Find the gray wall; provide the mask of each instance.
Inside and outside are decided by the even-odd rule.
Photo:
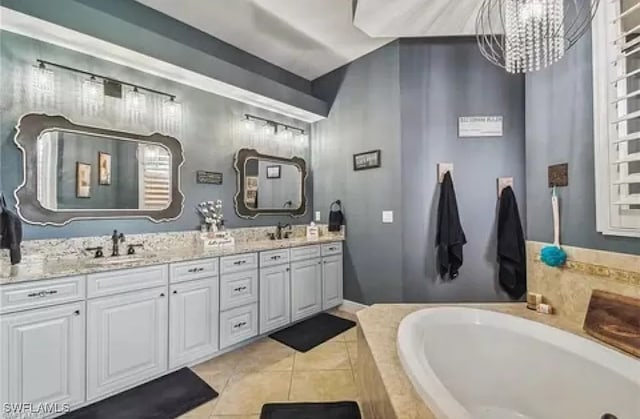
[[[345,298],[361,302],[496,301],[509,300],[496,284],[495,226],[497,198],[496,177],[512,175],[524,220],[524,81],[522,77],[512,77],[482,59],[473,40],[434,40],[404,40],[390,44],[314,82],[314,92],[333,104],[329,119],[313,124],[314,202],[326,221],[329,204],[336,199],[342,199],[347,220],[347,239],[345,255]],[[454,176],[462,220],[469,242],[465,249],[465,263],[457,280],[445,283],[436,278],[434,250],[437,196],[436,164],[439,160],[455,163]],[[505,135],[501,139],[457,139],[457,117],[465,115],[503,115],[505,119]],[[375,149],[382,149],[382,168],[353,172],[352,154]],[[382,224],[382,210],[394,210],[394,224]]]
[[[445,40],[416,40],[401,41],[400,54],[400,79],[402,107],[402,216],[404,253],[403,258],[403,302],[440,301],[500,301],[509,299],[497,284],[496,269],[496,240],[497,198],[496,183],[498,177],[514,177],[514,188],[519,204],[524,229],[525,190],[524,151],[524,78],[510,75],[488,62],[478,51],[475,39]],[[435,243],[437,207],[440,189],[436,177],[438,161],[454,163],[453,177],[461,220],[468,242],[464,247],[464,264],[457,279],[442,281],[436,271]],[[504,116],[504,136],[500,138],[458,139],[458,116],[499,115]]]
[[[200,221],[193,208],[201,201],[220,199],[224,200],[224,213],[229,227],[256,225],[272,225],[278,222],[308,223],[311,218],[310,212],[303,218],[277,217],[259,217],[255,220],[244,220],[236,216],[233,207],[233,198],[236,189],[235,172],[232,167],[234,152],[243,147],[253,147],[264,153],[288,157],[295,155],[310,160],[309,145],[294,141],[285,141],[244,131],[241,122],[242,113],[248,112],[307,129],[307,124],[251,107],[241,103],[161,79],[135,70],[7,32],[2,32],[0,38],[0,58],[2,62],[0,112],[0,155],[2,173],[0,189],[9,195],[9,205],[13,204],[12,192],[22,180],[21,154],[13,142],[14,128],[20,115],[34,110],[67,115],[76,122],[147,134],[159,129],[153,117],[161,99],[149,104],[149,117],[139,124],[128,123],[122,116],[120,100],[108,98],[104,113],[99,117],[87,117],[81,112],[79,88],[82,78],[66,72],[56,71],[56,96],[53,104],[38,105],[30,94],[28,75],[37,58],[63,63],[72,63],[77,67],[176,94],[183,105],[183,131],[178,137],[184,146],[185,162],[181,171],[181,185],[186,198],[183,215],[176,221],[158,224],[142,219],[95,221],[75,221],[64,227],[25,226],[25,239],[65,237],[105,234],[116,228],[127,233],[177,231],[197,228]],[[195,184],[195,174],[197,170],[221,171],[224,176],[223,186]],[[310,176],[307,187],[312,185]],[[309,208],[313,204],[310,197]]]
[[[550,192],[547,182],[547,167],[551,164],[569,162],[569,187],[559,189],[561,212],[561,242],[567,245],[626,253],[640,254],[640,239],[606,236],[596,232],[594,162],[593,102],[591,33],[587,32],[566,57],[548,69],[526,75],[526,128],[527,214],[527,233],[530,240],[550,242],[553,238]]]
[[[401,182],[399,44],[394,42],[316,81],[313,89],[329,97],[335,97],[328,119],[313,124],[312,163],[314,178],[314,209],[322,211],[323,221],[327,222],[329,206],[332,201],[341,198],[347,222],[347,238],[344,255],[345,298],[365,303],[402,301],[402,226],[399,219],[402,207]],[[353,172],[352,154],[381,148],[382,168]],[[382,210],[393,210],[397,221],[392,224],[381,224]]]

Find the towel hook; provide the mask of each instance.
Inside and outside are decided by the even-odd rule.
[[[337,205],[340,210],[341,206],[341,200],[339,199],[335,201],[330,204],[330,210],[333,210],[334,205]]]

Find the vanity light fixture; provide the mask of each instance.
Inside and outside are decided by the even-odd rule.
[[[54,73],[49,67],[53,67],[63,70],[88,76],[90,78],[83,81],[81,90],[82,94],[83,107],[89,104],[94,108],[99,108],[94,113],[99,113],[102,109],[104,102],[105,94],[120,99],[120,88],[125,85],[131,89],[125,93],[125,110],[130,121],[137,124],[146,116],[148,96],[143,91],[154,95],[163,96],[168,99],[162,104],[159,123],[162,127],[174,132],[178,131],[182,123],[183,110],[175,95],[147,87],[112,78],[107,76],[44,60],[38,59],[32,71],[32,84],[35,92],[53,94],[54,86]],[[118,93],[113,95],[114,87]],[[105,86],[111,87],[105,91]]]
[[[590,24],[597,10],[600,0],[483,0],[478,13],[476,23],[477,42],[481,52],[489,61],[511,73],[524,73],[541,70],[560,60],[565,54],[581,37],[590,28]]]
[[[243,126],[250,130],[258,130],[266,135],[271,135],[276,134],[277,138],[289,140],[294,138],[306,140],[307,136],[305,130],[297,127],[249,114],[244,114],[242,120]]]

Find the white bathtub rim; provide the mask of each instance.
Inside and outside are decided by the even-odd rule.
[[[538,339],[607,368],[640,386],[640,361],[586,338],[545,324],[504,313],[468,307],[445,306],[422,309],[408,315],[400,323],[397,339],[397,351],[404,370],[417,392],[438,419],[471,419],[471,414],[462,406],[442,383],[424,355],[419,357],[419,352],[415,348],[423,347],[425,337],[418,326],[427,317],[445,316],[450,324],[459,323],[474,324],[498,327],[519,334],[523,334]]]

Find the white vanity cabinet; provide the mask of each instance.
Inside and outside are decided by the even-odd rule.
[[[93,400],[141,382],[165,372],[167,368],[168,326],[168,290],[165,286],[89,300],[87,304],[88,317],[87,332],[87,400]]]
[[[4,348],[0,351],[0,403],[31,403],[35,406],[40,403],[56,403],[60,406],[67,403],[71,408],[85,401],[85,303],[82,301],[50,307],[30,310],[3,315],[0,319],[0,340]]]
[[[294,322],[320,312],[322,308],[322,260],[320,257],[320,250],[319,246],[308,246],[291,250],[291,315]]]
[[[291,322],[291,305],[290,301],[291,287],[291,280],[289,260],[289,249],[261,252],[260,257],[261,262],[260,275],[260,334],[265,334],[271,331],[287,325]]]
[[[259,328],[258,321],[258,253],[248,253],[220,258],[220,339],[220,349],[224,349],[258,335]]]
[[[323,291],[322,309],[327,310],[343,303],[343,267],[342,242],[336,242],[322,245],[321,251],[322,257],[322,269]]]
[[[203,261],[172,264],[170,270],[169,333],[169,368],[174,369],[213,355],[218,351],[219,335],[219,296],[218,259],[210,259]]]

